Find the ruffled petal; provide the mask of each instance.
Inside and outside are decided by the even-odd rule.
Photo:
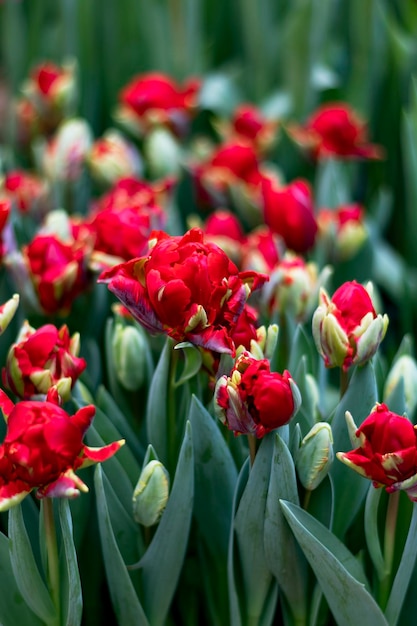
[[[77,497],[80,495],[80,491],[88,492],[88,486],[70,469],[59,477],[58,479],[41,488],[39,488],[36,494],[39,499],[46,497],[63,497],[72,499]]]
[[[123,439],[99,448],[88,447],[84,445],[80,456],[82,461],[79,467],[82,468],[89,466],[95,463],[100,463],[105,461],[110,458],[125,444],[125,440]]]
[[[0,488],[0,512],[4,512],[20,503],[31,491],[33,487],[31,487],[22,481],[15,481],[4,484]]]

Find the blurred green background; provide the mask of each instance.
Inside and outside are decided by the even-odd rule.
[[[417,67],[417,1],[406,0],[3,0],[0,7],[1,124],[7,125],[8,97],[17,94],[24,78],[35,64],[46,59],[61,62],[69,56],[78,60],[80,92],[79,114],[87,118],[97,137],[113,122],[112,117],[119,91],[136,73],[158,69],[179,80],[194,74],[205,79],[200,108],[219,115],[228,115],[239,100],[251,101],[283,119],[303,121],[318,104],[325,101],[344,100],[356,108],[368,122],[371,140],[386,147],[386,159],[382,162],[360,164],[353,188],[351,201],[365,202],[378,236],[382,235],[381,253],[375,262],[380,284],[400,310],[401,331],[416,330],[417,289],[417,87],[413,77]],[[297,152],[284,135],[274,156],[288,179],[297,176],[317,177],[317,172]]]

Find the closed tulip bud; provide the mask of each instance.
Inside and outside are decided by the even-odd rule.
[[[362,365],[370,359],[376,352],[386,332],[388,324],[388,316],[376,313],[369,290],[373,286],[364,287],[355,281],[345,283],[336,291],[331,299],[322,287],[319,298],[320,304],[313,316],[312,326],[313,336],[317,349],[324,359],[326,367],[341,367],[345,372],[353,365]]]
[[[0,306],[0,335],[4,332],[12,320],[17,309],[19,304],[19,294],[14,294],[10,299]]]
[[[61,123],[54,136],[47,145],[43,157],[43,164],[44,170],[48,178],[53,181],[72,182],[77,180],[81,175],[84,163],[92,144],[92,132],[87,122],[80,118],[68,119]]]
[[[408,355],[404,354],[395,362],[386,379],[384,390],[384,399],[388,398],[398,384],[401,379],[403,380],[405,401],[407,406],[407,411],[410,415],[412,413],[417,404],[417,364],[414,358]]]
[[[87,163],[93,176],[105,184],[114,184],[118,180],[125,177],[137,176],[142,173],[142,164],[140,155],[133,144],[129,142],[116,130],[110,129],[102,137],[94,143],[88,155]]]
[[[166,506],[169,495],[169,475],[166,469],[160,461],[156,460],[152,460],[143,468],[133,494],[133,514],[136,521],[146,527],[150,527],[158,522]]]
[[[157,127],[150,131],[146,138],[144,146],[144,151],[151,173],[155,178],[178,174],[181,163],[181,149],[179,144],[175,137],[168,129],[161,127]]]
[[[130,391],[134,391],[140,388],[145,380],[146,372],[146,360],[145,355],[147,348],[145,339],[140,329],[130,325],[126,326],[120,323],[116,323],[112,340],[112,354],[117,378],[122,386]]]
[[[325,477],[329,470],[334,458],[332,430],[329,424],[325,422],[319,422],[313,426],[309,432],[303,439],[295,457],[295,463],[299,478],[304,487],[308,490],[316,489]]]
[[[298,410],[301,403],[301,395],[289,372],[285,370],[282,374],[277,372],[271,372],[269,361],[265,359],[258,360],[246,352],[238,357],[232,370],[228,376],[224,375],[218,379],[215,389],[215,411],[218,418],[231,430],[237,435],[241,433],[253,434],[258,438],[264,437],[267,433],[288,423]]]

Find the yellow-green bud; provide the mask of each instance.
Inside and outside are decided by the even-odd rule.
[[[295,455],[295,463],[299,478],[304,487],[309,490],[313,490],[320,484],[327,474],[334,458],[333,447],[333,439],[330,425],[326,422],[319,422],[313,426],[309,432],[302,441],[300,446]]]
[[[133,494],[133,514],[136,521],[146,527],[152,526],[158,522],[166,506],[169,495],[169,475],[166,469],[160,461],[156,460],[151,460],[143,469]]]
[[[0,335],[5,331],[13,317],[18,307],[19,303],[19,294],[14,294],[10,299],[0,306]]]
[[[112,340],[112,349],[116,375],[121,385],[129,391],[134,391],[140,388],[144,381],[146,373],[146,361],[145,354],[146,348],[145,339],[139,329],[133,326],[116,323]]]
[[[404,397],[405,397],[407,413],[411,414],[417,404],[417,364],[414,358],[408,355],[404,354],[397,359],[387,376],[384,389],[384,401],[390,396],[401,379],[403,380],[404,390]]]

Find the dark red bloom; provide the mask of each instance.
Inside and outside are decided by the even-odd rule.
[[[386,486],[387,491],[404,490],[412,500],[417,500],[417,436],[416,427],[405,417],[391,412],[385,404],[377,404],[371,413],[355,431],[354,435],[359,447],[351,451],[337,453],[338,458],[360,474],[372,480],[375,487]],[[347,416],[349,425],[353,431],[355,427],[352,417],[348,412]]]
[[[91,405],[83,407],[70,417],[56,402],[56,395],[52,391],[45,402],[33,401],[23,401],[14,405],[4,392],[0,390],[0,405],[7,420],[7,432],[3,443],[0,447],[0,510],[6,510],[19,502],[32,490],[37,489],[37,497],[74,497],[79,495],[79,490],[88,491],[87,487],[74,472],[84,466],[107,460],[124,444],[122,440],[100,448],[90,448],[82,443],[83,438],[94,417],[95,407]]]
[[[51,324],[47,324],[35,330],[26,322],[20,333],[17,343],[13,344],[8,353],[5,367],[2,371],[3,384],[17,396],[23,399],[29,399],[40,394],[46,395],[51,386],[57,386],[63,400],[67,400],[71,389],[86,366],[86,360],[78,357],[79,345],[79,334],[70,337],[68,328],[65,324],[59,329]]]
[[[63,314],[68,313],[75,298],[87,289],[90,285],[90,278],[87,268],[91,251],[86,243],[72,240],[68,241],[63,241],[54,235],[45,235],[39,234],[24,248],[23,253],[30,276],[43,311],[48,314],[58,313]]]
[[[369,143],[366,124],[348,104],[335,102],[323,105],[316,110],[307,121],[304,127],[293,127],[289,130],[297,141],[311,151],[314,158],[326,158],[330,157],[375,159],[384,157],[382,147]]]
[[[285,186],[281,186],[273,179],[269,177],[263,177],[262,184],[262,191],[264,218],[267,225],[273,232],[281,236],[288,248],[299,253],[304,253],[314,245],[317,229],[317,224],[315,219],[311,187],[306,181],[299,179]]]
[[[179,134],[183,132],[197,103],[197,99],[200,87],[200,79],[189,79],[183,87],[178,86],[172,79],[163,74],[155,72],[140,75],[133,78],[122,90],[119,97],[121,105],[120,117],[131,124],[136,124],[139,130],[144,130],[155,124],[166,124]]]
[[[259,439],[271,431],[289,422],[299,407],[301,399],[299,392],[288,371],[280,373],[270,371],[270,365],[267,359],[257,360],[248,353],[243,353],[237,360],[234,367],[229,376],[222,376],[217,382],[215,392],[215,404],[217,416],[231,430],[236,434],[244,433],[255,434]]]
[[[195,227],[181,237],[172,237],[164,233],[155,233],[155,244],[151,249],[148,256],[137,258],[102,273],[98,281],[108,283],[110,289],[140,323],[152,333],[164,332],[178,341],[186,340],[203,347],[219,352],[234,352],[235,347],[230,335],[252,290],[262,285],[268,277],[250,271],[241,273],[224,252],[213,243],[205,242],[203,232]]]

